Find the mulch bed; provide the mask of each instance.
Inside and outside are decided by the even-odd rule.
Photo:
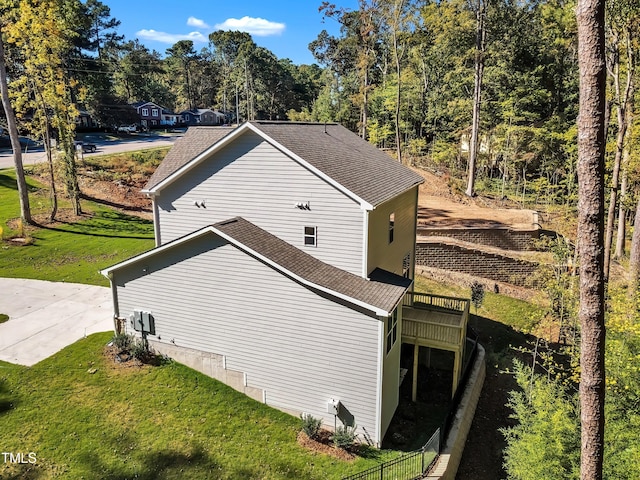
[[[311,439],[302,431],[299,432],[297,439],[298,444],[311,451],[318,453],[329,455],[335,458],[346,461],[352,461],[357,457],[354,453],[334,446],[332,442],[332,433],[326,430],[321,430],[318,435],[317,439]]]

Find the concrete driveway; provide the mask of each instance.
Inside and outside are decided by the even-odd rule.
[[[111,292],[109,288],[78,284],[35,280],[0,278],[0,312],[8,315],[10,319],[0,325],[0,360],[12,363],[30,366],[48,357],[85,336],[93,333],[113,330]]]

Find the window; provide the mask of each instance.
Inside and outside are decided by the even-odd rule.
[[[151,121],[151,125],[154,126],[158,125],[157,124],[157,121],[152,119]]]
[[[304,227],[304,245],[307,246],[316,246],[317,244],[317,231],[316,227]]]
[[[398,309],[396,308],[391,316],[387,318],[386,343],[386,353],[388,354],[392,348],[395,344],[397,339],[397,325]]]
[[[148,116],[149,114],[149,110],[147,108],[143,108],[142,111],[142,116]]]
[[[410,278],[411,262],[411,252],[407,253],[403,259],[402,266],[402,273],[403,277],[408,278]]]
[[[152,116],[157,117],[158,117],[158,109],[152,109]]]
[[[394,230],[395,218],[395,214],[393,211],[389,216],[389,243],[392,243],[394,239]]]

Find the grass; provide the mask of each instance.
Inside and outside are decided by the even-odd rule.
[[[120,213],[95,203],[82,201],[83,209],[88,213],[82,221],[75,223],[60,223],[53,227],[37,228],[29,231],[29,235],[32,239],[32,245],[20,246],[2,243],[0,253],[0,277],[23,278],[101,285],[108,285],[108,280],[99,274],[99,270],[153,247],[153,222]],[[5,239],[19,233],[10,227],[10,220],[20,217],[15,176],[12,170],[0,170],[0,227],[3,231],[3,235]],[[46,211],[46,192],[37,184],[29,179],[30,195],[34,213]]]
[[[498,369],[508,369],[512,367],[513,352],[512,347],[523,347],[533,340],[532,334],[539,323],[545,316],[545,309],[540,305],[485,290],[483,303],[477,310],[471,305],[469,324],[479,335],[479,341],[486,349],[488,361]],[[470,288],[438,282],[416,275],[416,290],[441,295],[465,298],[471,298]]]
[[[91,335],[32,367],[0,366],[0,444],[5,452],[35,452],[37,459],[36,465],[0,464],[0,477],[4,479],[21,478],[96,478],[113,479],[132,478],[147,479],[166,478],[195,479],[336,479],[375,465],[399,453],[391,451],[370,451],[369,457],[347,462],[307,451],[297,444],[296,436],[301,427],[300,420],[255,401],[223,384],[177,363],[170,363],[155,367],[116,369],[112,361],[101,355],[110,333]],[[89,369],[98,369],[93,375]]]

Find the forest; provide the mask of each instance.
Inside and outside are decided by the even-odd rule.
[[[225,113],[232,123],[256,119],[341,123],[401,162],[447,176],[451,192],[468,198],[481,194],[545,212],[559,213],[566,220],[557,224],[558,240],[550,249],[561,267],[546,272],[549,316],[560,322],[578,318],[577,278],[566,265],[578,265],[575,253],[578,189],[579,51],[575,0],[359,0],[357,11],[324,1],[318,5],[319,14],[340,26],[338,36],[322,30],[309,45],[316,64],[299,66],[257,45],[247,32],[213,31],[206,46],[197,52],[192,41],[181,40],[163,52],[151,51],[138,41],[124,38],[118,31],[119,21],[112,17],[107,3],[96,0],[0,0],[0,61],[19,130],[44,141],[54,135],[62,147],[64,189],[80,209],[73,150],[75,119],[82,109],[106,126],[130,123],[125,106],[137,101],[151,101],[175,111],[191,108],[213,108]],[[604,244],[604,270],[607,283],[606,412],[604,479],[640,478],[640,322],[637,290],[640,273],[640,229],[632,228],[640,210],[640,131],[636,111],[639,103],[637,58],[640,47],[640,3],[636,0],[608,0],[605,6],[606,96],[604,113],[606,209]],[[534,366],[516,365],[513,373],[522,389],[513,393],[510,404],[519,425],[506,431],[505,471],[512,479],[579,479],[580,435],[577,381],[580,370],[576,351],[569,349],[538,356]],[[620,267],[614,276],[612,262]]]

